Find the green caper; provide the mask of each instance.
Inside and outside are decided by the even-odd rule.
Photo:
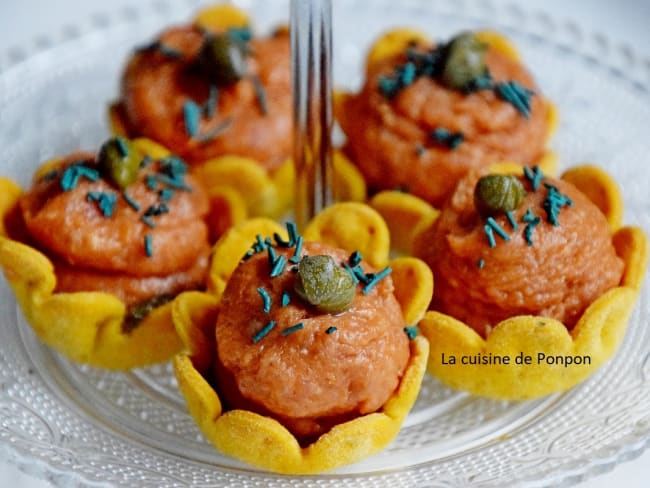
[[[336,264],[332,257],[325,255],[303,257],[298,267],[297,279],[294,287],[297,294],[306,301],[315,306],[319,310],[326,313],[335,313],[343,311],[352,304],[356,290],[356,284],[348,272]]]
[[[199,61],[200,65],[204,71],[216,85],[222,86],[231,84],[241,79],[246,73],[246,52],[245,45],[227,34],[218,34],[206,37],[199,54]]]
[[[473,33],[468,32],[460,34],[451,40],[448,44],[446,58],[442,75],[442,79],[447,86],[454,89],[462,89],[468,86],[470,82],[485,74],[486,69],[485,54],[487,45],[479,41]]]
[[[481,177],[478,181],[475,188],[474,197],[475,206],[480,214],[485,217],[507,212],[517,209],[525,197],[526,192],[520,180],[516,177],[512,175],[499,175],[495,174]]]
[[[120,137],[114,137],[105,142],[100,149],[98,157],[98,162],[100,170],[105,177],[123,190],[137,179],[137,178],[143,156],[139,150],[127,139]]]

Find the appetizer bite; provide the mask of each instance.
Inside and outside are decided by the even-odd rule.
[[[114,109],[127,135],[147,137],[161,144],[191,164],[200,164],[218,156],[235,155],[250,158],[268,170],[277,169],[291,154],[291,88],[289,38],[287,30],[279,30],[270,37],[253,36],[247,16],[231,7],[222,5],[213,8],[212,19],[200,14],[191,24],[167,28],[152,42],[136,49],[123,72],[120,98]]]
[[[209,208],[208,198],[181,160],[174,156],[154,158],[142,151],[153,146],[148,140],[132,141],[117,136],[104,143],[97,154],[77,153],[46,163],[35,175],[32,187],[23,194],[9,179],[1,181],[6,196],[2,208],[3,234],[0,238],[0,263],[28,322],[45,343],[77,361],[109,368],[128,368],[168,359],[179,349],[180,343],[171,322],[169,302],[181,291],[203,288],[205,282],[210,250],[206,220]]]
[[[230,5],[220,4],[201,11],[190,24],[167,28],[153,41],[137,48],[127,63],[123,74],[119,100],[108,109],[113,132],[130,137],[146,137],[164,146],[187,161],[210,195],[225,191],[230,200],[235,199],[247,214],[277,216],[287,209],[291,201],[291,192],[286,192],[286,187],[291,185],[292,117],[289,37],[287,28],[280,28],[268,37],[254,36],[247,14]]]
[[[486,169],[493,164],[507,161],[522,165],[537,163],[546,156],[546,144],[555,126],[557,116],[554,108],[541,94],[532,77],[522,64],[515,49],[504,37],[492,32],[464,32],[445,43],[433,45],[419,31],[397,30],[386,34],[376,42],[369,55],[365,83],[359,94],[342,94],[336,104],[336,116],[347,137],[344,151],[363,174],[371,195],[381,190],[398,190],[410,193],[438,207],[453,190],[457,182],[470,170]]]
[[[522,175],[470,173],[462,179],[433,224],[416,238],[414,252],[431,266],[436,282],[431,309],[420,326],[433,345],[429,366],[432,373],[451,385],[477,394],[510,399],[529,398],[567,389],[585,378],[613,354],[622,337],[638,291],[647,260],[647,240],[639,228],[619,228],[622,212],[620,195],[615,185],[603,171],[593,167],[573,168],[560,179],[545,177],[539,169],[526,167]],[[515,362],[519,355],[531,357],[529,362]]]
[[[424,263],[412,257],[388,261],[386,226],[378,214],[362,204],[340,204],[324,210],[299,236],[294,225],[287,225],[287,234],[274,222],[261,219],[247,221],[227,232],[215,247],[208,293],[191,292],[180,295],[174,302],[175,324],[189,351],[175,358],[175,371],[189,409],[207,438],[221,451],[257,466],[284,473],[315,473],[353,462],[386,446],[397,433],[418,392],[426,362],[428,343],[417,335],[415,324],[422,316],[432,289],[432,275]],[[339,246],[350,239],[346,232],[338,233],[332,222],[346,220],[358,240],[356,250]]]

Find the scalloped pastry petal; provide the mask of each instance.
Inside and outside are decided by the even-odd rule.
[[[277,189],[277,196],[278,200],[277,205],[277,214],[280,215],[292,209],[294,198],[294,192],[289,189],[294,189],[295,173],[293,161],[290,157],[278,167],[271,175],[272,180]]]
[[[174,309],[181,307],[186,311],[173,314],[180,337],[190,337],[190,343],[186,345],[192,355],[180,354],[174,358],[174,370],[189,411],[204,435],[215,447],[224,453],[258,467],[285,474],[307,474],[325,471],[357,461],[382,449],[394,438],[417,397],[425,369],[428,352],[428,343],[423,337],[417,337],[411,344],[411,357],[399,387],[380,412],[362,416],[336,426],[307,447],[301,448],[296,438],[276,420],[246,410],[235,410],[223,413],[220,398],[202,374],[209,372],[210,365],[199,359],[213,352],[214,339],[210,339],[210,331],[214,324],[214,314],[217,310],[216,302],[200,298],[200,293],[180,295],[173,304]],[[194,308],[193,314],[186,312]]]
[[[346,157],[342,151],[336,150],[333,154],[332,163],[333,169],[333,188],[334,198],[338,201],[351,201],[362,202],[366,200],[367,196],[367,190],[365,181],[362,174],[352,162]]]
[[[215,32],[221,32],[231,28],[242,28],[247,27],[250,23],[250,19],[247,13],[240,9],[230,4],[218,4],[204,8],[197,13],[194,19],[194,23],[201,28]]]
[[[350,252],[359,251],[367,262],[376,267],[382,267],[387,264],[390,246],[390,235],[386,223],[379,213],[367,205],[356,202],[345,202],[332,205],[324,209],[309,222],[303,232],[303,236],[306,241],[315,241],[327,243]]]
[[[209,192],[216,188],[226,187],[231,188],[238,192],[246,203],[248,214],[254,216],[277,216],[280,200],[278,194],[280,190],[276,186],[267,171],[258,164],[254,159],[228,155],[206,161],[196,169],[194,173],[198,179]]]
[[[390,234],[392,248],[406,254],[412,254],[412,247],[415,236],[425,229],[429,227],[438,216],[439,212],[427,202],[411,194],[395,191],[383,191],[378,193],[369,201],[369,205],[377,211],[387,223]]]
[[[432,272],[425,262],[413,257],[401,257],[390,260],[390,265],[392,270],[391,275],[395,288],[394,293],[401,307],[404,319],[407,324],[415,324],[424,316],[433,295],[433,291],[434,281]]]
[[[5,217],[12,209],[15,205],[22,192],[21,188],[13,181],[9,179],[0,177],[0,236],[6,236],[7,232],[5,226]]]
[[[621,286],[609,290],[590,305],[571,332],[559,321],[545,317],[517,316],[499,323],[490,333],[485,340],[467,325],[447,315],[437,312],[428,312],[419,325],[422,332],[432,343],[428,366],[429,372],[449,386],[487,397],[512,400],[528,399],[566,390],[584,380],[613,355],[624,335],[647,264],[647,238],[639,228],[623,228],[614,235],[616,250],[627,266]],[[473,356],[477,354],[510,356],[511,365],[460,364],[460,356]],[[549,357],[589,358],[589,365],[584,358],[582,364],[548,364],[545,359]],[[531,356],[533,364],[523,365],[512,364],[516,355],[522,352]],[[448,359],[453,355],[458,359],[458,364],[443,364],[442,354]],[[538,354],[546,354],[542,359]]]
[[[600,168],[592,165],[582,165],[571,168],[561,175],[561,179],[573,184],[591,200],[601,211],[606,217],[612,232],[616,231],[621,227],[623,219],[623,199],[620,190],[615,182],[607,172]]]
[[[210,188],[208,194],[210,205],[210,210],[207,219],[207,223],[209,232],[210,242],[214,243],[230,228],[244,221],[247,217],[247,211],[246,204],[240,193],[231,188],[223,186],[219,186],[214,188]]]

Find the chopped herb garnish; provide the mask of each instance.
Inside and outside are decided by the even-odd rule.
[[[179,178],[173,178],[163,174],[157,174],[155,175],[147,175],[149,176],[153,176],[154,180],[155,180],[170,187],[170,188],[177,189],[185,191],[191,191],[191,188],[185,184],[183,180]],[[154,190],[156,189],[155,185],[153,188],[149,187],[149,183],[147,181],[147,185],[150,189]]]
[[[509,241],[509,237],[507,233],[505,231],[492,217],[488,217],[486,220],[488,226],[498,235],[505,241]]]
[[[127,157],[129,153],[129,149],[127,144],[125,140],[121,137],[115,137],[116,145],[120,157],[123,158]]]
[[[182,56],[182,52],[162,43],[159,44],[158,50],[164,55],[170,58],[175,58],[173,59],[181,58]]]
[[[506,216],[511,227],[514,231],[518,230],[518,226],[516,221],[514,215],[511,210],[506,211]]]
[[[245,261],[253,257],[254,253],[254,251],[250,250],[248,250],[244,255],[242,258],[243,261]]]
[[[174,194],[174,192],[172,189],[163,189],[159,191],[159,197],[161,201],[165,202],[170,201]]]
[[[148,217],[155,216],[159,216],[164,214],[169,213],[169,209],[167,205],[165,203],[161,203],[156,205],[156,204],[152,205],[145,211],[144,216]]]
[[[287,248],[292,246],[293,245],[289,241],[285,241],[278,233],[274,233],[274,237],[276,244],[280,247]]]
[[[267,251],[268,258],[268,262],[270,267],[273,267],[277,259],[277,256],[275,252],[275,249],[271,246],[269,244],[265,239],[263,242],[265,247]]]
[[[527,223],[527,224],[524,230],[524,236],[528,246],[532,246],[533,244],[532,236],[534,228],[541,222],[541,218],[534,215],[531,209],[528,209],[522,218],[523,222]]]
[[[528,246],[532,246],[533,244],[532,236],[535,225],[529,224],[525,227],[524,232],[525,239],[526,241]]]
[[[355,271],[349,264],[344,262],[345,263],[342,263],[343,266],[348,272],[352,278],[355,284],[359,284],[359,280]]]
[[[516,109],[526,118],[530,118],[531,112],[531,104],[530,99],[534,92],[526,88],[516,81],[509,81],[494,84],[494,90],[498,97],[512,105]]]
[[[150,165],[153,160],[150,155],[145,155],[140,163],[140,168],[144,168]]]
[[[291,298],[290,299],[290,294],[288,291],[284,290],[282,294],[281,301],[281,305],[282,307],[286,307],[290,302]]]
[[[302,251],[303,243],[303,238],[302,236],[298,236],[295,246],[294,255],[288,260],[293,264],[298,264],[300,261],[301,257],[300,255]]]
[[[525,177],[530,181],[533,191],[537,191],[541,183],[544,178],[544,176],[539,166],[534,166],[532,169],[526,166],[523,169]]]
[[[230,27],[227,32],[227,34],[232,40],[243,43],[246,43],[252,39],[252,33],[249,27]]]
[[[150,234],[146,234],[144,238],[144,243],[145,253],[147,257],[152,257],[153,255],[153,248],[152,237]]]
[[[325,334],[331,334],[336,331],[337,331],[337,327],[333,326],[331,326],[327,328],[325,332],[327,333]]]
[[[462,88],[465,93],[469,93],[487,89],[494,89],[493,80],[491,74],[488,68],[486,68],[484,74],[472,80]]]
[[[415,151],[416,155],[420,156],[424,154],[426,151],[426,149],[424,145],[420,143],[418,143],[415,148]]]
[[[177,59],[182,57],[182,52],[179,51],[163,43],[159,39],[150,43],[136,48],[136,52],[157,51],[165,56],[173,59]]]
[[[535,216],[530,208],[529,207],[526,212],[522,217],[522,221],[526,223],[531,223],[535,221],[535,220],[539,218]]]
[[[484,231],[488,239],[489,246],[492,248],[496,247],[496,243],[494,235],[493,230],[489,225],[485,225],[484,227]]]
[[[104,192],[89,192],[87,195],[87,199],[90,201],[96,202],[100,210],[105,218],[110,218],[114,213],[117,200],[117,195],[112,193]]]
[[[233,122],[233,118],[229,118],[224,121],[212,129],[204,133],[197,135],[196,138],[199,142],[209,142],[222,134],[231,126]]]
[[[456,149],[464,140],[464,134],[461,132],[452,132],[445,128],[439,127],[431,131],[430,137],[436,142],[442,145],[446,146],[450,149]]]
[[[280,275],[284,270],[287,261],[285,256],[280,254],[274,263],[270,273],[270,277],[276,277]]]
[[[271,320],[259,331],[253,336],[252,341],[255,344],[265,337],[268,333],[270,333],[273,328],[275,327],[276,323],[275,321]]]
[[[83,177],[93,182],[97,181],[100,176],[97,170],[84,166],[85,161],[80,161],[72,164],[64,170],[60,183],[61,187],[64,191],[70,191],[76,188],[82,176]]]
[[[201,107],[192,100],[186,100],[183,105],[183,114],[185,126],[186,134],[191,138],[195,137],[198,133],[200,124],[201,114]]]
[[[131,208],[137,212],[139,212],[141,207],[140,206],[135,200],[126,193],[126,191],[122,191],[122,197]]]
[[[261,297],[263,301],[263,309],[264,313],[269,313],[271,309],[272,301],[271,297],[268,293],[263,287],[259,287],[257,290],[258,293]]]
[[[158,182],[155,176],[156,175],[147,175],[145,179],[145,183],[148,189],[153,191],[157,189],[158,185]]]
[[[378,273],[372,275],[370,279],[363,289],[363,293],[367,295],[384,277],[391,273],[392,269],[388,266]]]
[[[205,117],[212,118],[216,113],[217,108],[218,104],[219,92],[217,86],[211,85],[209,89],[208,97],[203,107]]]
[[[286,336],[291,334],[299,330],[304,329],[304,324],[302,323],[298,323],[298,324],[288,327],[283,330],[281,334],[282,336]]]
[[[348,260],[348,261],[351,266],[355,266],[359,265],[362,260],[362,254],[358,251],[354,251],[350,256]]]
[[[257,252],[262,252],[266,250],[268,246],[267,245],[262,238],[260,234],[256,235],[256,241],[252,246],[254,251]]]
[[[404,332],[408,335],[409,340],[414,340],[417,336],[419,332],[419,329],[417,325],[412,325],[414,326],[407,326],[403,328]]]
[[[561,209],[566,206],[570,207],[573,206],[573,201],[568,197],[560,192],[555,186],[544,183],[548,191],[546,198],[543,203],[543,208],[547,215],[548,222],[555,226],[559,225],[558,217]]]
[[[400,83],[404,86],[408,86],[412,84],[415,80],[416,74],[416,69],[415,64],[411,62],[408,62],[399,68],[400,76]]]
[[[484,259],[479,259],[477,262],[477,266],[479,269],[483,269],[485,265],[485,263]]]
[[[393,72],[378,78],[378,89],[383,96],[389,99],[394,98],[400,91],[409,86],[419,77],[431,77],[449,88],[458,90],[467,94],[482,90],[491,90],[501,99],[511,104],[526,118],[531,118],[531,98],[534,93],[516,81],[494,82],[491,73],[485,63],[484,55],[486,46],[470,33],[464,33],[451,40],[427,51],[418,50],[416,46],[410,45],[406,51],[407,62],[396,66]],[[444,141],[452,149],[462,143],[462,138],[456,137],[450,141]],[[416,149],[417,153],[421,155],[421,149]]]
[[[299,236],[296,225],[292,222],[287,222],[286,227],[288,232],[289,240],[289,245],[290,247],[296,245]]]
[[[268,107],[268,103],[265,89],[258,77],[254,75],[250,77],[254,87],[255,95],[261,111],[264,116],[268,115],[269,112]]]
[[[176,156],[172,155],[161,159],[160,162],[160,166],[161,172],[167,175],[172,178],[176,179],[181,178],[188,172],[188,168],[184,161]]]
[[[142,216],[141,217],[141,221],[151,228],[155,228],[155,225],[150,216],[144,215]]]

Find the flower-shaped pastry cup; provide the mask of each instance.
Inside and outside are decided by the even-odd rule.
[[[129,333],[123,327],[126,311],[126,305],[113,295],[100,292],[55,293],[56,279],[52,263],[45,255],[31,247],[0,235],[0,264],[27,321],[41,341],[75,361],[110,369],[128,369],[167,360],[180,350],[181,344],[172,324],[170,303],[153,310]],[[0,192],[5,190],[8,185],[6,181],[0,179]]]
[[[277,233],[286,240],[286,233],[275,221],[260,218],[247,221],[229,230],[215,246],[210,274],[209,293],[189,292],[179,295],[173,303],[172,315],[179,335],[185,346],[185,352],[174,358],[175,373],[189,410],[206,438],[222,452],[256,466],[276,472],[290,474],[303,474],[321,472],[354,462],[382,449],[395,437],[418,394],[428,355],[428,342],[420,336],[411,341],[411,356],[399,386],[381,410],[337,425],[307,446],[301,447],[297,439],[276,420],[245,410],[223,411],[221,400],[207,378],[211,377],[215,346],[214,332],[221,294],[229,277],[257,235]],[[388,229],[379,214],[363,204],[344,203],[332,206],[317,216],[302,233],[305,240],[317,240],[352,251],[359,250],[370,264],[377,266],[388,262]],[[401,258],[390,261],[396,297],[402,308],[405,324],[416,323],[423,315],[432,292],[433,282],[431,272],[423,262],[414,258]]]
[[[622,203],[620,193],[616,185],[605,172],[593,166],[580,166],[567,171],[562,178],[574,184],[594,202],[606,216],[613,234],[612,239],[616,252],[626,264],[620,285],[606,292],[589,306],[571,331],[557,320],[536,316],[516,316],[503,321],[495,326],[485,340],[465,323],[443,313],[429,311],[419,325],[422,332],[431,342],[428,371],[449,386],[487,397],[512,400],[528,399],[566,390],[583,381],[614,354],[623,337],[641,285],[647,264],[648,250],[647,238],[641,229],[634,227],[621,227]],[[472,364],[468,358],[491,356],[509,357],[509,364]],[[451,355],[458,359],[456,364],[450,364]],[[467,359],[468,364],[460,364],[464,355]]]
[[[22,190],[11,180],[0,178],[0,264],[27,321],[42,342],[75,361],[102,368],[124,370],[170,360],[183,347],[171,320],[171,303],[167,303],[152,310],[133,328],[125,328],[124,324],[127,313],[127,306],[113,294],[99,292],[84,292],[64,293],[55,291],[57,280],[51,260],[38,250],[10,238],[11,229],[6,228],[9,214],[15,209]],[[147,139],[137,139],[132,141],[137,148],[157,160],[169,154],[163,147]],[[237,211],[231,202],[225,199],[222,203],[221,220],[227,219]],[[37,177],[59,162],[55,159],[44,164],[36,173]]]

